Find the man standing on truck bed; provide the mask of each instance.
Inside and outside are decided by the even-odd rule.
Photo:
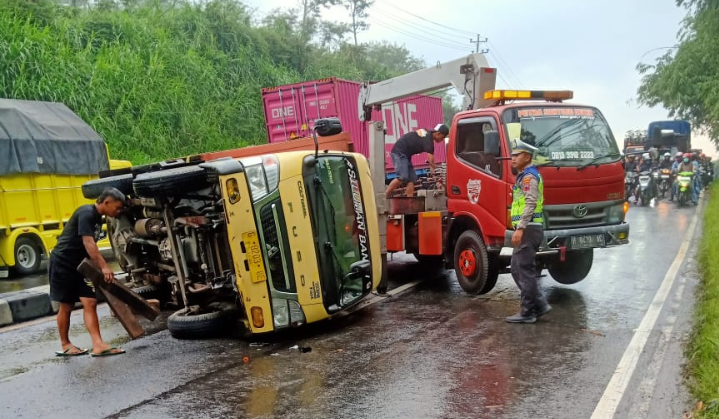
[[[449,128],[443,124],[438,124],[434,130],[419,129],[408,133],[398,139],[392,149],[391,156],[397,177],[390,182],[386,191],[386,197],[390,198],[393,191],[397,189],[402,183],[406,182],[406,196],[413,196],[414,192],[414,183],[416,179],[416,174],[411,161],[412,156],[424,152],[428,154],[428,161],[433,175],[436,171],[436,166],[434,158],[434,143],[442,143],[449,133]]]
[[[543,180],[536,167],[531,164],[533,155],[538,149],[518,139],[514,139],[512,142],[511,165],[518,173],[513,190],[513,200],[511,210],[512,224],[515,230],[511,240],[514,248],[511,260],[511,274],[521,293],[521,309],[520,313],[506,318],[507,322],[514,323],[535,323],[538,317],[549,312],[551,307],[541,293],[537,279],[535,264],[535,257],[543,238]]]
[[[78,301],[82,302],[84,322],[92,340],[92,356],[106,356],[124,353],[124,350],[108,345],[101,337],[97,312],[97,304],[95,288],[91,281],[75,270],[84,258],[88,258],[103,271],[105,282],[113,282],[114,275],[101,254],[96,244],[102,225],[102,216],[117,217],[125,204],[125,196],[117,188],[108,188],[103,191],[94,204],[84,205],[75,210],[58,239],[57,245],[51,253],[49,266],[50,294],[51,299],[60,303],[57,319],[57,323],[62,347],[62,351],[55,352],[59,356],[73,356],[86,354],[89,349],[82,349],[72,344],[69,338],[70,317],[74,304]]]

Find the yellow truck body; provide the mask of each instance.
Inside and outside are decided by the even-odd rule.
[[[47,255],[55,246],[65,224],[79,206],[94,202],[83,197],[81,189],[82,184],[99,176],[95,175],[75,175],[32,173],[17,173],[0,176],[0,268],[12,268],[19,273],[25,274],[38,271],[41,255]],[[110,160],[110,169],[131,167],[131,162],[123,160]],[[109,239],[105,238],[98,243],[99,248],[110,247]]]

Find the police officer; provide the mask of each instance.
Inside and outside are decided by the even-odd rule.
[[[521,309],[520,313],[506,318],[507,322],[514,323],[535,323],[538,317],[549,312],[551,308],[539,289],[535,265],[535,257],[543,238],[543,180],[537,169],[532,163],[532,158],[537,149],[519,139],[513,139],[512,144],[512,168],[518,172],[515,184],[513,188],[513,200],[511,210],[512,224],[515,230],[512,236],[513,253],[511,259],[511,274],[521,293]]]

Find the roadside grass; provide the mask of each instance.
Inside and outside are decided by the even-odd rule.
[[[688,363],[687,368],[691,391],[698,403],[694,418],[706,419],[713,418],[719,419],[719,183],[713,183],[704,216],[703,231],[699,252],[699,261],[701,272],[701,280],[698,289],[694,317],[694,331],[687,350]]]

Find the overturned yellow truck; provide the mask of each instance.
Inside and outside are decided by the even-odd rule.
[[[318,120],[314,123],[321,138],[315,146],[311,140],[299,140],[194,156],[116,171],[112,175],[85,184],[86,198],[92,198],[105,186],[117,187],[131,198],[127,210],[109,222],[108,229],[118,261],[131,287],[146,298],[156,298],[176,309],[167,322],[170,333],[177,338],[196,338],[217,334],[240,317],[251,334],[272,332],[326,319],[354,306],[378,287],[381,276],[381,264],[375,203],[367,159],[360,154],[343,151],[321,151],[345,148],[350,141],[337,120]]]
[[[110,169],[130,166],[130,161],[110,161],[106,144],[96,132],[63,104],[46,102],[0,99],[0,278],[8,277],[11,272],[18,274],[30,274],[38,271],[43,257],[53,249],[64,226],[76,208],[91,201],[84,198],[81,189],[82,184],[89,180],[98,178],[99,173]],[[111,243],[106,239],[98,243],[100,247],[109,247]]]

